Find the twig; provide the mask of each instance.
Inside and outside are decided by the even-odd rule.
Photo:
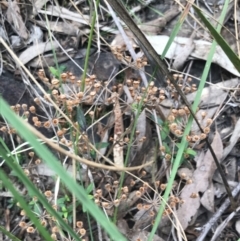
[[[208,222],[208,223],[204,225],[201,233],[197,239],[196,241],[204,241],[207,234],[211,228],[217,221],[221,216],[225,210],[229,207],[230,203],[230,201],[231,200],[227,199],[225,201],[218,210]],[[235,197],[240,191],[240,182],[234,189],[232,193],[232,196]]]
[[[131,55],[135,62],[137,60],[137,56],[131,44],[130,43],[129,39],[125,32],[116,15],[111,6],[105,1],[106,5],[107,4],[109,11],[112,16],[114,20],[116,25],[117,25],[118,29],[122,36],[127,47]],[[139,73],[143,81],[145,87],[149,86],[148,85],[148,82],[145,74],[143,70],[141,69],[139,69]]]

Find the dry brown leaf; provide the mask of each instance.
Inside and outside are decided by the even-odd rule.
[[[209,150],[208,150],[205,155],[202,161],[197,162],[197,168],[193,174],[192,181],[194,181],[190,184],[186,184],[181,193],[181,197],[184,201],[177,211],[177,215],[180,222],[183,228],[186,229],[191,219],[196,213],[200,206],[200,202],[199,193],[204,193],[212,182],[212,178],[214,173],[216,169],[216,165],[211,154]],[[223,146],[220,135],[216,132],[211,146],[215,152],[217,159],[221,159],[223,152]],[[195,198],[192,197],[195,195]]]
[[[177,55],[173,63],[173,64],[172,68],[176,70],[180,70],[183,66],[194,49],[195,47],[193,40],[193,39],[191,36],[187,41],[186,39],[186,43],[182,50],[181,54]]]
[[[126,221],[127,220],[121,219],[117,221],[117,226],[120,232],[125,236],[131,241],[138,241],[136,240],[147,241],[148,239],[148,237],[150,233],[146,231],[139,230],[133,229],[129,229],[128,225]],[[152,241],[163,241],[163,239],[156,235],[154,235]]]
[[[44,21],[40,20],[42,21],[36,21],[36,23],[40,26],[44,28],[46,28],[47,25],[51,31],[60,33],[68,35],[72,35],[77,36],[79,30],[79,26],[78,28],[77,24],[66,22],[58,22],[57,25],[55,21],[48,21],[48,23]]]
[[[123,146],[123,142],[121,134],[122,135],[124,131],[124,129],[122,115],[122,113],[119,102],[117,93],[115,96],[114,113],[115,118],[114,133],[114,145],[113,149],[114,161],[115,164],[120,167],[124,167]]]
[[[206,190],[201,198],[201,200],[200,200],[202,205],[209,211],[213,213],[215,212],[214,207],[214,193],[215,195],[214,188],[212,181],[209,185],[208,189]]]
[[[14,1],[9,1],[9,3],[7,11],[7,18],[9,22],[9,23],[13,24],[15,30],[18,35],[24,39],[28,39],[28,32],[24,22],[23,21],[22,17],[20,13],[20,9],[17,1],[16,0]]]
[[[35,45],[31,46],[20,54],[19,58],[22,63],[25,64],[27,63],[34,58],[44,53],[45,52],[49,51],[58,47],[59,45],[59,43],[55,41],[51,41],[53,42],[49,42],[45,43],[45,42]]]

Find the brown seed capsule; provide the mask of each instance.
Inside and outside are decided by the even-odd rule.
[[[29,110],[31,113],[35,113],[36,112],[36,108],[34,106],[30,106],[29,109]]]
[[[203,130],[205,134],[208,134],[210,132],[210,128],[209,127],[205,127]]]
[[[198,193],[193,193],[189,196],[192,198],[197,198],[199,196]]]
[[[66,82],[67,81],[67,77],[68,77],[67,73],[62,73],[60,76],[63,82]]]

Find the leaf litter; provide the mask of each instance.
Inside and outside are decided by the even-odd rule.
[[[95,186],[93,190],[94,200],[109,216],[113,216],[114,210],[118,205],[119,210],[117,226],[122,233],[130,240],[147,240],[157,211],[161,201],[158,195],[162,195],[170,173],[171,161],[176,151],[179,137],[159,120],[161,111],[167,119],[173,109],[183,109],[182,103],[170,85],[162,89],[157,86],[150,87],[136,123],[136,131],[131,148],[129,166],[135,166],[153,160],[154,164],[136,172],[127,175],[120,193],[120,198],[117,198],[119,172],[98,170],[86,165],[81,170],[81,180],[87,183],[93,180]],[[64,87],[65,93],[53,85],[51,73],[38,80],[51,81],[44,86],[51,86],[50,91],[56,89],[68,99],[68,109],[75,95],[83,96],[79,98],[85,112],[90,113],[91,104],[95,111],[93,117],[101,117],[101,120],[95,119],[90,125],[83,128],[86,132],[90,142],[79,140],[79,149],[82,156],[93,161],[100,162],[106,161],[103,157],[111,159],[118,166],[124,167],[125,155],[130,133],[127,128],[131,129],[139,102],[138,95],[143,99],[140,70],[149,78],[153,72],[139,50],[136,39],[130,31],[126,30],[127,35],[133,48],[138,51],[137,58],[133,61],[129,58],[122,35],[110,24],[106,24],[105,17],[102,12],[99,26],[102,31],[115,34],[110,42],[112,55],[106,45],[104,51],[111,55],[108,61],[107,54],[94,55],[90,61],[88,71],[91,80],[84,93],[79,92],[77,83],[72,84],[74,75],[81,80],[81,71],[71,73],[67,73],[68,79]],[[80,57],[79,50],[84,50],[84,34],[89,34],[90,16],[88,10],[84,8],[84,3],[79,3],[82,7],[83,13],[76,12],[70,5],[58,7],[45,0],[47,8],[43,5],[43,1],[35,1],[31,14],[27,15],[36,25],[29,26],[25,24],[21,8],[16,0],[7,5],[3,5],[7,19],[13,30],[11,37],[1,26],[1,36],[11,39],[12,47],[17,53],[21,62],[30,68],[51,66],[54,62],[51,48],[55,48],[59,63],[71,57],[75,61],[74,66],[83,67],[84,54]],[[164,240],[171,239],[178,240],[180,227],[175,225],[168,217],[172,212],[176,213],[181,225],[185,230],[188,240],[195,240],[199,233],[197,223],[202,227],[205,222],[208,227],[208,220],[201,218],[206,214],[211,215],[221,208],[219,202],[226,192],[210,153],[206,150],[203,141],[192,143],[193,152],[187,153],[178,174],[173,192],[176,196],[177,204],[171,209],[165,210],[165,215],[159,225],[159,232],[154,236],[154,240]],[[227,179],[230,184],[231,188],[237,188],[238,178],[236,174],[237,170],[237,153],[232,150],[238,146],[238,95],[236,86],[240,81],[223,71],[224,81],[218,83],[214,82],[216,71],[210,75],[209,81],[214,80],[204,90],[197,115],[202,125],[206,126],[207,119],[213,119],[217,121],[211,126],[211,132],[209,136],[212,140],[212,146],[219,160],[225,168]],[[191,103],[194,99],[197,86],[193,86],[187,79],[190,75],[194,83],[198,83],[198,72],[187,64],[197,62],[198,59],[205,60],[211,45],[209,39],[200,39],[196,30],[196,36],[189,34],[189,28],[184,27],[184,22],[181,35],[175,39],[166,56],[172,70],[183,72],[184,76],[177,80],[184,90],[191,89],[190,93],[186,91],[187,98]],[[161,56],[169,37],[169,26],[177,20],[176,16],[180,13],[179,5],[175,4],[167,10],[160,4],[165,16],[150,18],[136,8],[140,18],[148,20],[138,25]],[[38,161],[37,157],[29,158],[29,165],[23,165],[40,189],[54,186],[54,170],[49,170],[43,163],[36,165],[32,164]],[[218,47],[212,61],[239,78],[238,73],[222,50]],[[220,133],[226,128],[220,118],[227,115],[236,116],[236,122],[230,126],[232,131],[227,137]],[[229,215],[212,238],[213,240],[220,236],[236,213]],[[120,78],[116,77],[121,65],[126,66],[132,72],[123,71],[124,78],[123,83],[119,84]],[[59,158],[68,162],[64,166],[69,173],[73,172],[72,162],[67,158],[56,152]],[[41,116],[55,117],[50,106],[45,105],[46,112]],[[6,53],[2,56],[10,62],[6,68],[15,71],[16,64],[10,61]],[[50,42],[47,36],[48,27],[52,32],[55,40]],[[13,224],[7,219],[6,226],[10,231],[12,226],[17,226],[17,221]],[[200,134],[194,122],[191,130],[196,136]],[[72,152],[70,137],[65,143],[65,147]],[[182,115],[177,121],[182,127],[186,124]],[[47,22],[37,16],[51,16],[52,20]],[[166,151],[163,151],[156,140],[161,140]],[[7,89],[8,96],[14,95],[13,90]],[[24,83],[18,84],[23,86],[30,81],[24,77]],[[112,93],[118,93],[119,97],[113,100]],[[60,135],[60,131],[65,130],[55,128],[54,131]],[[187,71],[188,66],[193,72],[192,76]],[[36,93],[35,87],[30,85],[33,93]],[[145,5],[154,4],[154,1],[148,1]],[[154,191],[145,187],[150,184]],[[15,110],[19,115],[21,111],[15,107]],[[206,118],[202,117],[202,112],[206,112]],[[144,6],[139,5],[140,9],[148,9]],[[92,145],[97,150],[91,150]],[[45,99],[39,95],[38,99]],[[102,232],[98,226],[98,233]],[[101,10],[105,13],[104,6]],[[8,26],[3,22],[4,27]],[[3,189],[2,194],[6,193]],[[2,86],[6,88],[7,84]]]

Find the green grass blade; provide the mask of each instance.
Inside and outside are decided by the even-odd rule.
[[[88,196],[85,191],[83,187],[77,184],[66,171],[59,162],[54,156],[48,149],[45,145],[41,145],[36,138],[27,127],[27,125],[20,117],[16,116],[4,100],[0,97],[0,113],[5,117],[12,127],[16,129],[22,138],[28,141],[35,150],[35,151],[42,160],[46,162],[48,166],[58,174],[62,181],[68,188],[70,192],[75,193],[77,199],[82,203],[83,203],[86,209],[105,230],[113,240],[117,240],[122,241],[126,240],[113,223],[110,222],[99,208],[94,204],[92,200],[89,200]]]
[[[10,238],[11,241],[22,241],[16,237],[8,231],[2,226],[0,226],[0,231],[4,234],[9,238]]]
[[[186,17],[190,7],[193,4],[189,3],[188,2],[187,6],[179,18],[179,19],[171,33],[171,34],[167,43],[165,47],[161,56],[161,59],[164,59],[171,45],[178,33]]]
[[[194,8],[198,15],[205,25],[207,27],[214,38],[219,45],[228,57],[236,69],[240,72],[240,60],[233,50],[231,48],[219,33],[211,24],[205,17],[201,11],[201,10],[194,6]]]
[[[41,202],[43,206],[48,212],[50,214],[55,217],[61,226],[63,228],[69,232],[69,234],[77,240],[80,240],[78,236],[72,229],[51,206],[46,199],[38,190],[32,183],[25,174],[21,168],[14,160],[12,156],[9,157],[7,151],[5,150],[0,146],[0,153],[3,158],[7,161],[6,163],[12,171],[14,171],[16,175],[21,181],[28,190],[28,192],[35,196]],[[14,195],[14,196],[18,201],[18,197]],[[25,206],[21,206],[24,210],[25,210]],[[29,216],[32,220],[32,214],[31,212],[31,216]]]
[[[39,232],[45,240],[53,241],[53,240],[48,232],[41,224],[39,220],[31,210],[28,205],[25,201],[21,194],[15,189],[14,185],[10,182],[8,177],[0,167],[0,177],[6,188],[8,188],[8,189],[18,201],[21,207],[22,208],[23,208],[26,213],[26,214],[31,220],[32,221]],[[11,158],[7,157],[6,151],[2,148],[0,146],[0,152],[1,154],[7,161],[12,162]]]
[[[186,148],[188,143],[186,137],[190,133],[193,120],[193,116],[190,116],[186,127],[184,131],[183,136],[181,140],[180,148],[179,148],[176,156],[168,183],[165,191],[163,197],[163,202],[162,202],[157,215],[155,219],[154,225],[149,236],[148,241],[151,241],[154,235],[161,220],[163,213],[165,209],[166,203],[168,199],[171,192],[173,183],[175,179],[177,172],[181,162],[182,157],[184,153],[185,148]],[[212,60],[216,47],[217,44],[215,40],[211,47],[205,67],[203,73],[194,102],[192,108],[193,112],[195,113],[200,102],[202,91],[205,85],[206,81],[208,75]],[[220,32],[221,28],[221,23],[222,23],[225,16],[229,1],[227,0],[224,5],[221,16],[220,23],[217,27],[217,31]]]

